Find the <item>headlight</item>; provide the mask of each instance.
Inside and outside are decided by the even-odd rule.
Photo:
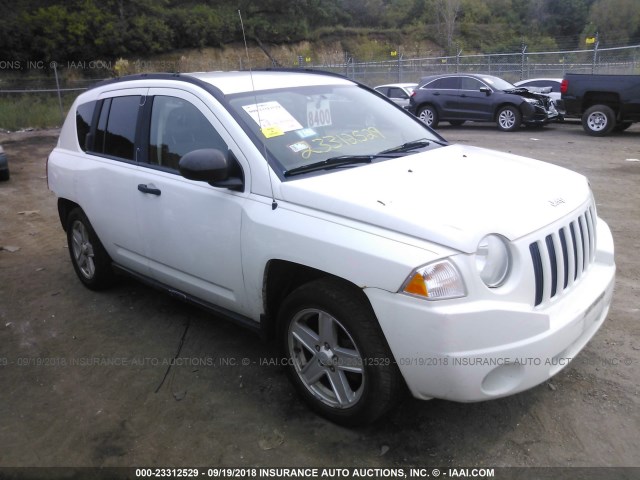
[[[494,234],[486,235],[479,243],[476,253],[475,265],[482,280],[488,287],[493,288],[501,286],[506,280],[511,268],[511,258],[507,241],[504,237]]]
[[[455,298],[465,296],[466,292],[464,286],[461,276],[456,267],[448,260],[440,260],[414,270],[404,283],[400,292],[430,300],[437,300]]]
[[[529,103],[534,105],[538,105],[542,106],[543,104],[542,100],[534,98],[524,98],[525,101]]]

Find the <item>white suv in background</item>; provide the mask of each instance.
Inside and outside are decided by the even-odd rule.
[[[372,422],[390,409],[406,387],[416,397],[470,402],[498,398],[530,388],[555,375],[582,349],[604,322],[612,296],[615,272],[613,240],[607,224],[597,217],[593,195],[585,177],[560,167],[504,153],[448,143],[412,115],[361,85],[337,75],[303,72],[248,72],[138,75],[104,82],[77,97],[48,161],[48,186],[57,195],[60,220],[67,234],[72,263],[81,281],[92,290],[110,286],[116,272],[128,274],[255,330],[279,344],[293,384],[312,408],[333,421],[348,425]]]

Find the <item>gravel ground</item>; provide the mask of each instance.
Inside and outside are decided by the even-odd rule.
[[[578,124],[567,123],[503,134],[491,125],[441,126],[440,133],[452,142],[488,147],[541,159],[588,175],[596,196],[599,215],[610,224],[615,239],[618,270],[615,296],[608,320],[578,358],[549,382],[509,398],[473,404],[408,399],[379,425],[347,430],[317,417],[302,404],[292,390],[281,367],[268,364],[275,351],[252,334],[126,278],[110,291],[96,293],[85,289],[75,277],[57,215],[55,197],[47,190],[45,162],[56,141],[57,130],[0,134],[0,142],[10,158],[11,181],[0,183],[0,338],[0,466],[275,466],[386,467],[435,466],[444,467],[555,466],[640,466],[640,328],[639,317],[640,229],[640,123],[625,132],[601,139],[586,136]],[[167,364],[177,355],[182,362],[169,368]]]

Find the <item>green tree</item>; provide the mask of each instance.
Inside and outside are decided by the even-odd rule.
[[[71,10],[61,5],[54,5],[47,7],[41,7],[32,12],[23,12],[18,19],[23,27],[20,32],[22,47],[31,58],[48,62],[53,60],[74,61],[88,59],[93,53],[93,17],[89,8],[76,10]],[[86,1],[87,6],[92,2]]]
[[[572,0],[554,1],[548,0],[547,5],[548,12],[546,33],[552,35],[563,37],[573,37],[576,41],[580,33],[588,21],[589,9],[595,0]]]
[[[628,44],[630,39],[638,34],[640,22],[640,3],[636,0],[596,0],[592,6],[589,15],[589,20],[598,33],[601,46],[615,46]]]
[[[218,13],[212,8],[206,5],[197,5],[190,7],[182,7],[173,9],[168,19],[168,24],[174,35],[174,48],[202,48],[206,46],[220,46],[224,40],[223,29],[223,22]]]

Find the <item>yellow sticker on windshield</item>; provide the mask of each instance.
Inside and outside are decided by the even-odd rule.
[[[266,127],[261,129],[261,131],[265,137],[266,138],[270,138],[283,135],[286,133],[278,126],[269,126],[271,127]]]

